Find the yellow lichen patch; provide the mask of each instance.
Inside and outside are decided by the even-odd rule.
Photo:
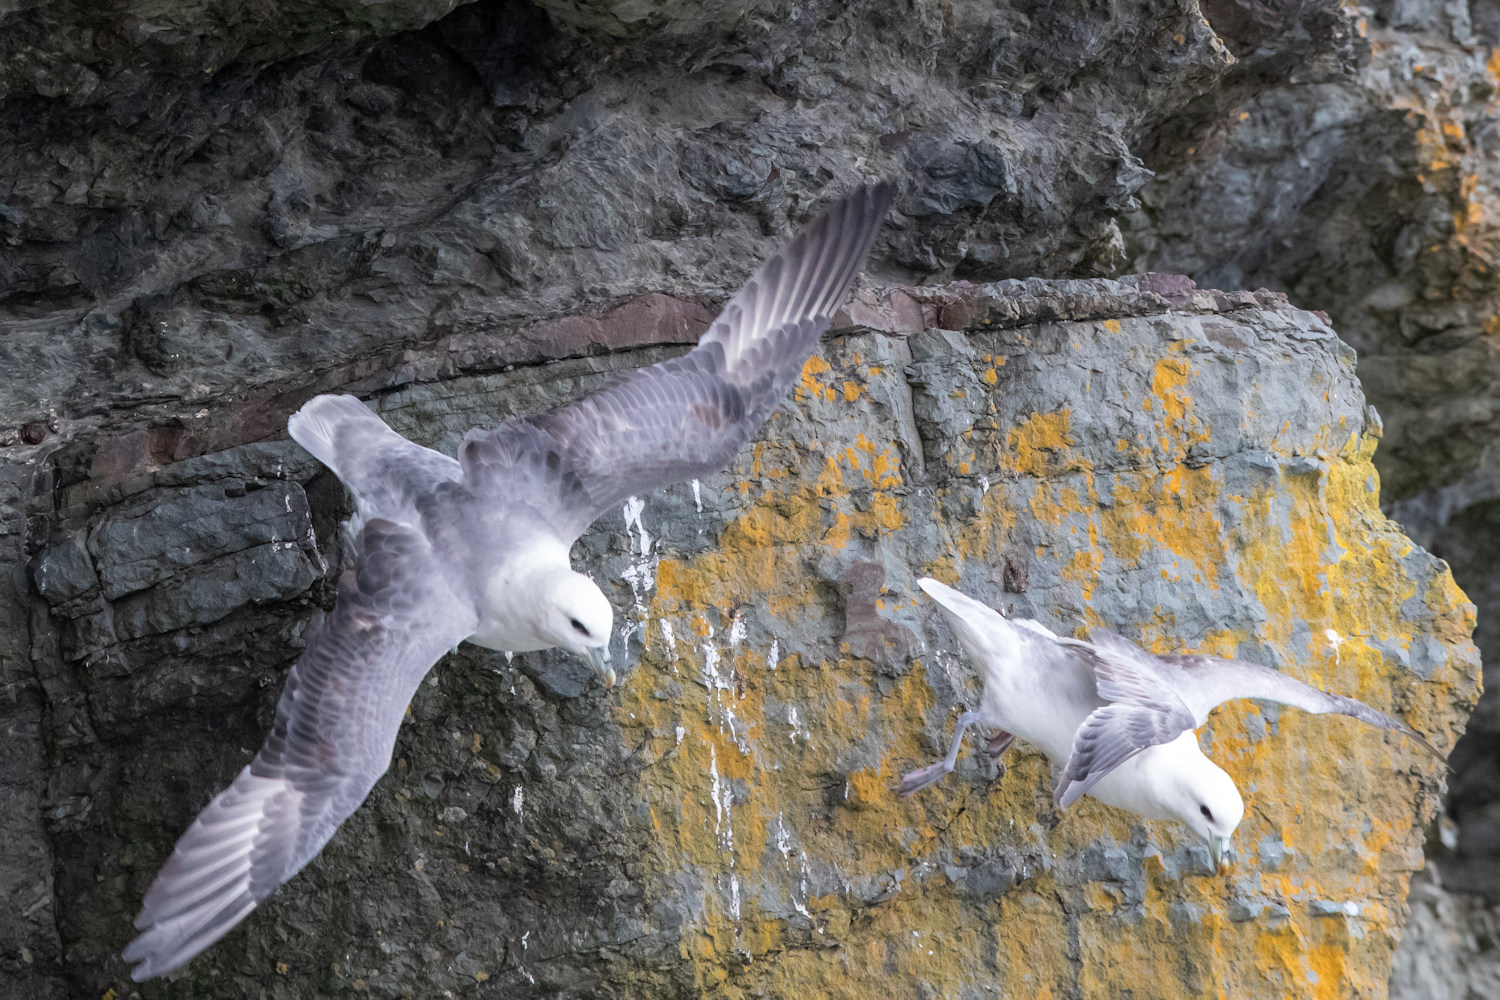
[[[1122,472],[1116,476],[1112,491],[1115,502],[1097,512],[1100,538],[1116,557],[1129,563],[1138,563],[1150,552],[1166,550],[1193,566],[1199,580],[1216,590],[1227,560],[1226,539],[1216,509],[1222,490],[1211,465],[1194,469],[1179,465],[1167,469],[1165,474]]]
[[[1063,470],[1065,455],[1074,442],[1069,430],[1070,410],[1064,409],[1045,414],[1032,413],[1022,424],[1007,431],[1004,452],[998,457],[1001,470],[1035,476],[1044,476]]]
[[[856,436],[852,447],[845,450],[850,466],[860,470],[867,482],[880,490],[888,490],[901,485],[900,461],[894,443],[883,444],[878,448],[861,433]],[[865,461],[860,463],[856,451],[865,454]]]
[[[1003,555],[1008,545],[1010,533],[1017,523],[1018,512],[1005,503],[1005,494],[1002,488],[993,488],[983,494],[977,514],[960,528],[952,537],[951,546],[965,560],[997,560]],[[930,570],[925,574],[951,584],[957,580],[956,572],[949,575]]]
[[[828,398],[827,394],[832,391],[817,377],[831,371],[829,364],[823,357],[814,352],[803,365],[799,384],[794,395],[799,399],[809,394],[815,398]]]
[[[1150,385],[1151,394],[1160,402],[1164,415],[1159,442],[1162,452],[1175,462],[1180,461],[1193,444],[1208,440],[1207,428],[1193,415],[1194,404],[1189,386],[1193,370],[1191,365],[1182,358],[1168,357],[1157,360],[1154,368]]]

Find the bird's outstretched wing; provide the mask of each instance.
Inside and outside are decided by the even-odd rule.
[[[1405,734],[1442,760],[1443,755],[1421,735],[1402,722],[1355,699],[1323,691],[1278,671],[1250,662],[1199,654],[1153,654],[1145,652],[1125,638],[1097,628],[1090,637],[1101,650],[1115,656],[1131,655],[1152,660],[1156,672],[1190,708],[1198,725],[1202,725],[1215,707],[1231,700],[1249,698],[1275,702],[1316,714],[1343,714],[1384,729]]]
[[[1084,795],[1113,770],[1150,747],[1171,742],[1195,727],[1194,715],[1178,695],[1134,657],[1115,656],[1099,646],[1092,660],[1099,696],[1109,703],[1090,712],[1075,734],[1071,753],[1055,790],[1057,804],[1064,809]]]
[[[435,563],[427,540],[415,530],[377,518],[364,525],[357,565],[342,576],[336,606],[290,673],[278,704],[273,730],[252,762],[206,807],[181,838],[147,894],[134,924],[142,932],[123,951],[137,981],[160,975],[185,962],[224,935],[270,893],[308,863],[363,800],[388,767],[396,736],[411,696],[435,661],[475,629],[470,603],[457,600]]]
[[[1248,662],[1203,655],[1149,653],[1130,641],[1105,629],[1091,629],[1091,640],[1096,651],[1094,666],[1099,695],[1111,703],[1092,711],[1076,733],[1073,749],[1057,789],[1059,805],[1067,806],[1122,763],[1151,746],[1163,744],[1204,723],[1215,706],[1245,697],[1277,702],[1317,714],[1342,714],[1410,737],[1441,760],[1443,756],[1426,739],[1399,720],[1348,697],[1327,693],[1272,669]]]
[[[288,419],[289,434],[295,441],[335,473],[353,494],[359,510],[358,522],[379,517],[400,522],[408,519],[416,498],[428,492],[438,483],[461,478],[457,460],[412,442],[393,430],[360,400],[350,395],[320,395],[309,401]]]
[[[857,189],[837,202],[763,265],[729,302],[695,348],[684,355],[630,373],[597,392],[547,414],[510,421],[491,431],[471,431],[458,450],[465,481],[476,492],[525,490],[552,519],[561,537],[574,538],[605,510],[632,495],[717,471],[725,465],[768,417],[799,373],[852,283],[873,242],[894,193],[893,184],[886,182]]]

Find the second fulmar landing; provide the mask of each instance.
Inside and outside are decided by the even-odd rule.
[[[977,724],[1000,728],[987,744],[987,752],[997,760],[1017,737],[1035,745],[1063,769],[1054,793],[1059,807],[1066,808],[1085,794],[1148,819],[1178,820],[1203,837],[1217,866],[1243,816],[1244,805],[1233,779],[1202,753],[1195,732],[1218,705],[1240,698],[1263,699],[1315,713],[1341,714],[1409,737],[1441,759],[1439,752],[1403,722],[1351,698],[1324,692],[1275,670],[1252,663],[1204,655],[1157,655],[1103,628],[1091,629],[1091,641],[1060,637],[1033,620],[1007,618],[982,603],[938,581],[925,577],[918,584],[936,601],[965,651],[981,670],[984,684],[980,710],[960,714],[946,759],[904,775],[899,791],[908,796],[953,771],[965,728]]]
[[[439,656],[466,640],[494,649],[524,651],[559,646],[589,658],[608,685],[615,677],[605,661],[613,620],[611,606],[592,580],[570,569],[569,547],[601,513],[632,495],[714,472],[723,467],[770,415],[814,349],[869,251],[894,192],[888,181],[844,196],[755,272],[689,353],[625,375],[604,389],[545,415],[509,419],[495,429],[470,431],[453,458],[407,441],[351,396],[316,396],[288,421],[291,436],[338,475],[356,499],[356,556],[340,580],[336,606],[289,674],[269,737],[256,757],[189,827],[150,888],[134,925],[142,931],[123,951],[137,981],[164,974],[211,945],[314,857],[387,769],[406,705]]]

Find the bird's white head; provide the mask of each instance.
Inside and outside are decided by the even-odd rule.
[[[1165,804],[1171,813],[1206,841],[1215,867],[1219,867],[1231,842],[1232,835],[1243,818],[1244,804],[1236,785],[1227,773],[1201,754],[1179,758],[1181,766],[1165,791]]]
[[[616,679],[615,671],[608,665],[609,657],[608,646],[612,632],[613,614],[611,605],[595,583],[588,577],[565,567],[548,574],[540,581],[537,606],[539,611],[535,626],[542,636],[553,644],[588,659],[607,688],[612,687]]]

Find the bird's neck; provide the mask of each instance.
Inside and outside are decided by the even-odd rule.
[[[522,652],[547,648],[553,644],[540,633],[536,626],[545,600],[559,579],[572,572],[566,547],[556,543],[540,541],[485,571],[479,589],[477,604],[479,626],[470,641],[482,646],[512,652]]]

